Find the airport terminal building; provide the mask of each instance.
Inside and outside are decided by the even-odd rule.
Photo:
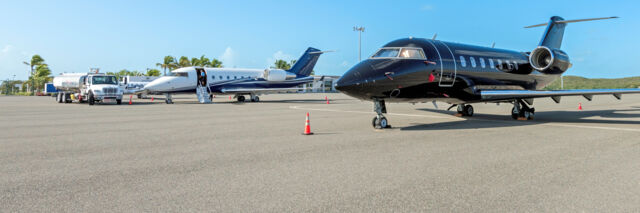
[[[325,75],[323,80],[321,81],[319,80],[323,77],[320,75],[314,75],[315,79],[313,82],[305,84],[299,86],[302,90],[299,92],[306,93],[315,93],[334,92],[338,92],[335,88],[335,84],[340,77],[341,76],[329,76]]]

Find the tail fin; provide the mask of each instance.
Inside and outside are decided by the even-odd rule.
[[[314,67],[320,56],[323,52],[318,49],[310,47],[305,51],[305,52],[288,71],[292,73],[294,73],[298,75],[306,76],[310,75],[313,70]]]
[[[548,23],[543,24],[531,25],[524,28],[530,28],[544,26],[548,26],[544,33],[542,38],[538,46],[543,46],[556,49],[560,49],[562,42],[565,27],[567,23],[571,23],[578,22],[608,19],[619,18],[615,16],[611,17],[595,18],[585,19],[569,20],[565,20],[558,16],[553,16]]]

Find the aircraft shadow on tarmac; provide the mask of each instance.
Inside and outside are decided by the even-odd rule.
[[[635,109],[613,110],[566,111],[535,112],[534,120],[524,121],[513,120],[510,115],[479,114],[477,113],[472,117],[462,117],[466,120],[446,122],[440,122],[425,124],[414,124],[410,126],[399,128],[402,130],[443,130],[466,129],[476,129],[489,128],[506,127],[536,125],[547,123],[574,123],[607,124],[632,124],[639,125],[640,121],[622,120],[610,120],[613,119],[625,119],[640,118],[640,107],[631,107]],[[452,115],[456,112],[443,110],[431,109],[417,109],[419,110]],[[590,119],[589,117],[599,116],[599,118]]]
[[[226,100],[222,101],[218,101],[221,99],[214,99],[214,100],[211,104],[230,104],[234,105],[253,104],[258,104],[281,103],[318,103],[325,104],[327,100],[321,99],[297,99],[277,100],[261,100],[258,102],[249,102],[251,101],[239,102],[235,101],[235,99],[230,101]],[[177,104],[203,104],[198,102],[196,100],[190,101],[175,101],[176,99],[174,98],[174,103]],[[340,103],[335,101],[345,100],[349,100],[347,99],[329,99],[330,103],[331,104],[335,104]],[[157,100],[161,100],[163,101],[157,103],[163,103],[164,105],[164,98],[160,99],[160,98],[155,99]],[[153,103],[148,103],[151,104]]]

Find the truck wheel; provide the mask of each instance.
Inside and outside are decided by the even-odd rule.
[[[117,105],[121,105],[122,101],[121,99],[117,99],[116,101]]]
[[[88,101],[89,105],[94,105],[95,101],[93,94],[94,93],[89,93],[89,96]]]
[[[65,103],[70,103],[72,102],[71,98],[71,94],[67,94],[65,93],[64,97]]]

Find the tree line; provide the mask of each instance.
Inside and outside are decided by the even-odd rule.
[[[27,81],[22,81],[16,80],[12,81],[6,80],[0,86],[1,93],[7,94],[14,91],[14,84],[22,84],[22,90],[31,93],[35,91],[42,91],[46,83],[52,81],[53,77],[48,65],[40,55],[37,54],[32,56],[29,62],[23,62],[30,67],[30,75]],[[208,59],[204,54],[198,58],[194,57],[190,59],[186,56],[182,56],[178,58],[168,55],[163,58],[163,62],[159,63],[155,65],[163,70],[162,74],[166,76],[167,70],[171,71],[178,68],[194,66],[219,68],[223,67],[223,62],[215,58]],[[105,74],[117,76],[118,79],[123,76],[161,76],[161,71],[157,69],[149,69],[145,72],[135,71],[137,70],[132,71],[125,69],[123,69],[117,72],[108,72]],[[296,63],[296,59],[289,62],[281,59],[277,59],[271,68],[286,70],[290,69]]]
[[[213,57],[211,60],[203,55],[199,58],[194,57],[190,59],[186,56],[182,56],[178,59],[170,55],[164,57],[163,63],[156,63],[156,67],[157,66],[163,69],[163,73],[165,76],[167,70],[171,71],[178,68],[194,66],[205,67],[210,67],[219,68],[223,67],[223,62]]]

